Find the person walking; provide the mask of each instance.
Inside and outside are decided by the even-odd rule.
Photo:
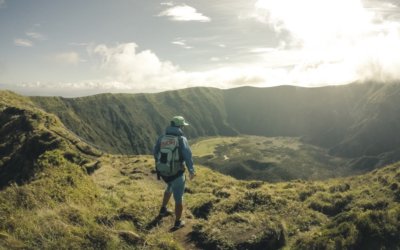
[[[153,151],[158,179],[162,178],[166,182],[167,186],[165,190],[159,215],[162,217],[173,213],[167,209],[167,205],[172,195],[173,195],[175,202],[175,221],[173,229],[178,229],[184,226],[185,222],[181,219],[183,211],[183,194],[184,194],[186,178],[185,174],[185,164],[189,174],[189,178],[193,179],[196,173],[193,165],[192,154],[188,141],[183,132],[183,128],[189,125],[182,116],[174,116],[171,120],[170,125],[166,129],[165,133],[158,138]]]

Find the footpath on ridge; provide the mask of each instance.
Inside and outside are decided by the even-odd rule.
[[[176,230],[172,230],[174,219],[174,214],[161,218],[157,215],[159,210],[165,186],[164,182],[157,180],[155,173],[153,171],[152,160],[151,156],[120,156],[108,155],[101,158],[101,167],[93,173],[92,178],[97,185],[102,189],[104,194],[108,196],[126,202],[118,205],[122,206],[116,210],[120,211],[123,219],[125,213],[126,220],[140,228],[132,228],[132,233],[142,239],[137,240],[142,242],[144,248],[152,248],[146,240],[146,235],[171,234],[174,240],[184,249],[198,249],[190,239],[194,217],[188,209],[184,210],[183,218],[186,222],[185,227]],[[167,208],[174,211],[174,202],[172,196]],[[135,211],[139,214],[130,214],[133,210],[128,211],[130,207],[134,202],[136,207]],[[122,231],[127,233],[127,230]]]

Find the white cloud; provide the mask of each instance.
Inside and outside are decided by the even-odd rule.
[[[277,85],[276,76],[279,76],[279,84],[284,80],[286,84],[288,79],[283,79],[282,74],[282,70],[278,69],[274,70],[269,69],[262,65],[236,65],[226,66],[210,70],[194,72],[183,71],[177,66],[168,61],[163,61],[155,54],[151,50],[138,51],[138,46],[134,43],[127,43],[111,47],[103,44],[95,46],[89,50],[94,56],[98,56],[101,62],[101,70],[108,72],[108,77],[104,80],[100,80],[95,84],[93,82],[79,83],[88,88],[94,86],[99,89],[126,91],[156,91],[167,90],[197,86],[210,86],[224,88],[241,85]],[[210,60],[216,61],[221,59],[215,57]]]
[[[42,34],[35,32],[25,32],[26,36],[30,38],[28,39],[22,38],[18,38],[14,39],[14,43],[16,46],[25,47],[32,47],[34,46],[34,42],[30,39],[40,40],[44,40],[46,39]]]
[[[347,83],[359,80],[373,80],[388,81],[400,78],[400,24],[392,18],[388,19],[381,14],[385,5],[379,5],[379,13],[372,8],[366,9],[359,1],[351,0],[339,0],[335,6],[333,1],[320,3],[312,0],[301,1],[304,6],[295,1],[283,0],[272,0],[264,1],[258,0],[255,8],[256,12],[253,16],[257,20],[273,27],[281,40],[276,47],[242,47],[249,59],[243,64],[231,64],[236,60],[234,54],[230,54],[231,59],[219,54],[207,57],[212,61],[212,69],[200,71],[184,71],[172,62],[160,59],[152,50],[139,50],[135,43],[128,43],[111,46],[103,44],[89,46],[88,50],[94,58],[92,60],[99,59],[101,75],[107,74],[107,78],[73,83],[58,83],[59,88],[87,90],[86,94],[96,92],[143,92],[167,90],[197,86],[206,86],[224,88],[243,85],[262,86],[275,86],[284,84],[304,86],[316,86]],[[80,62],[79,54],[59,56],[72,63]],[[188,46],[186,40],[178,38],[171,43],[183,47]],[[213,43],[217,47],[226,48],[223,44]],[[42,84],[41,87],[52,87],[56,86]],[[315,11],[313,7],[318,7],[320,11]],[[329,15],[333,20],[325,19]],[[391,10],[398,7],[390,6]]]
[[[400,79],[398,71],[400,67],[400,23],[393,17],[400,12],[400,8],[390,3],[369,2],[368,9],[361,0],[306,0],[302,1],[280,0],[258,0],[255,5],[255,11],[252,16],[257,20],[266,24],[273,28],[286,41],[286,51],[282,50],[277,54],[296,51],[297,64],[290,76],[295,83],[316,82],[320,81],[320,85],[325,84],[324,79],[330,77],[335,82],[347,83],[352,81],[365,79],[382,81],[387,80]]]
[[[0,8],[2,8],[6,6],[6,4],[5,0],[0,0]]]
[[[316,46],[320,45],[324,46],[331,41],[336,42],[338,37],[349,38],[356,37],[368,31],[370,26],[373,15],[364,8],[360,0],[339,0],[335,1],[325,0],[306,0],[302,1],[280,0],[258,0],[255,5],[256,10],[255,17],[260,21],[267,23],[278,32],[285,30],[289,32],[293,39],[297,40],[305,46]]]
[[[152,88],[157,87],[158,84],[166,84],[173,83],[173,80],[180,72],[178,68],[168,61],[161,61],[151,50],[137,51],[138,46],[134,43],[119,44],[115,47],[109,47],[103,44],[95,46],[95,48],[91,51],[96,55],[100,56],[102,69],[108,71],[110,79],[115,79],[119,82],[122,82],[131,88],[142,88],[147,87]]]
[[[185,40],[179,39],[170,43],[172,43],[172,44],[180,46],[186,49],[191,49],[194,47],[190,46],[187,45]]]
[[[277,48],[273,48],[267,47],[269,48],[254,48],[249,51],[252,53],[265,53],[274,52],[278,49]]]
[[[172,44],[183,46],[187,46],[186,45],[184,41],[173,41]]]
[[[200,71],[185,71],[168,61],[163,61],[153,52],[149,50],[139,51],[136,43],[127,43],[113,46],[103,44],[90,46],[88,50],[92,60],[98,60],[100,66],[98,75],[108,75],[104,78],[90,81],[50,83],[41,82],[23,85],[27,88],[39,88],[52,93],[58,92],[62,95],[71,95],[74,89],[86,94],[105,92],[152,92],[198,86],[203,86],[225,88],[248,85],[257,86],[273,86],[298,82],[300,86],[305,82],[304,86],[318,85],[324,78],[326,83],[336,84],[340,79],[331,79],[327,73],[330,69],[321,65],[317,65],[321,77],[316,77],[314,73],[310,73],[309,65],[300,66],[294,71],[284,67],[272,67],[264,62],[259,62],[240,64],[220,64],[218,68]],[[57,55],[58,61],[73,63],[78,63],[80,59],[78,54],[74,52],[69,52]],[[230,58],[213,57],[209,60],[216,62],[225,62]]]
[[[39,33],[35,32],[26,32],[25,34],[29,37],[33,39],[40,40],[46,40],[46,37],[43,35]]]
[[[77,52],[71,51],[69,52],[65,52],[54,55],[54,60],[60,63],[71,64],[75,65],[83,61],[80,57],[80,56]]]
[[[382,34],[372,39],[365,40],[359,46],[356,52],[358,56],[357,64],[357,72],[361,79],[362,80],[392,81],[400,79],[400,38],[399,29],[397,28],[386,34]]]
[[[135,67],[128,67],[128,65],[135,66],[133,64],[123,60],[119,64],[118,69],[107,63],[103,64],[103,69],[109,71],[109,76],[107,79],[72,82],[40,82],[24,83],[17,86],[27,91],[32,91],[40,89],[40,94],[48,93],[51,95],[74,96],[85,95],[107,92],[154,92],[198,86],[226,88],[249,85],[256,86],[275,86],[281,84],[288,84],[287,72],[283,70],[274,70],[254,65],[239,65],[227,67],[221,67],[213,70],[194,72],[188,72],[182,71],[169,65],[166,70],[159,69],[160,64],[154,66],[147,65],[147,68],[151,68],[147,74],[142,74],[142,71],[135,71]],[[111,52],[111,54],[101,55],[107,57],[115,53]],[[111,59],[115,62],[120,60]],[[95,49],[104,50],[99,47]],[[169,62],[158,62],[162,64]],[[111,50],[116,48],[107,48]]]
[[[25,39],[14,39],[14,44],[21,47],[31,47],[33,46],[33,42],[29,40]]]
[[[159,4],[167,6],[173,6],[174,5],[173,2],[163,2]]]
[[[158,16],[166,16],[175,21],[193,21],[206,22],[210,22],[211,20],[210,18],[200,13],[194,8],[190,6],[184,4],[184,5],[175,6],[167,9],[160,13],[159,14]]]

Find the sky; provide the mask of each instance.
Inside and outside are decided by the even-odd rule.
[[[187,0],[183,1],[119,0],[0,0],[0,89],[7,89],[26,95],[53,95],[69,97],[88,95],[107,92],[122,93],[156,92],[198,86],[229,88],[244,86],[263,87],[285,85],[312,87],[369,81],[392,82],[400,79],[400,0],[234,0]]]

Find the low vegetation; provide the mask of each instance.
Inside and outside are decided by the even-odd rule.
[[[2,183],[0,190],[0,249],[309,249],[397,249],[400,244],[400,163],[393,164],[363,175],[330,179],[324,181],[296,180],[274,183],[257,180],[238,180],[197,164],[197,177],[187,183],[185,198],[186,209],[184,215],[187,225],[178,231],[171,231],[173,216],[161,218],[157,216],[164,187],[163,182],[156,180],[152,156],[129,156],[105,154],[80,139],[64,127],[58,118],[39,109],[23,98],[14,99],[12,94],[6,92],[0,100],[1,147],[8,150],[1,151],[0,175]],[[12,135],[7,131],[12,127],[16,129]],[[218,150],[217,145],[204,150]],[[232,139],[225,143],[237,143]]]

